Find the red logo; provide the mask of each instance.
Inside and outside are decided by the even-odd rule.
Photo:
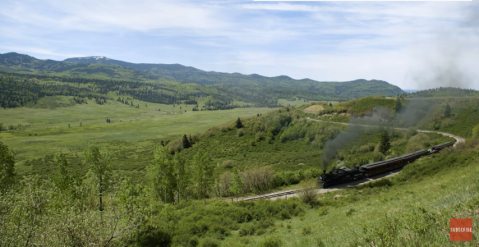
[[[457,219],[451,218],[450,221],[450,241],[472,241],[472,240],[473,234],[472,236],[473,223],[472,218]]]

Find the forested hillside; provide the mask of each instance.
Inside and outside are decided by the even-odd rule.
[[[279,107],[278,99],[294,100],[299,98],[308,101],[314,100],[343,101],[370,95],[389,95],[393,96],[405,93],[401,89],[386,82],[377,80],[368,81],[363,79],[346,82],[320,82],[308,79],[295,80],[286,76],[268,77],[257,75],[247,75],[232,73],[207,72],[177,64],[170,65],[156,64],[134,64],[101,57],[77,58],[63,61],[41,60],[25,55],[14,53],[0,54],[0,87],[4,89],[0,99],[3,107],[17,107],[46,95],[73,95],[81,97],[100,97],[107,98],[106,93],[115,92],[119,96],[130,96],[136,99],[157,103],[172,104],[182,101],[188,101],[192,104],[204,97],[209,97],[205,109],[211,110],[236,108],[251,105],[269,107]],[[19,86],[28,90],[18,90]]]

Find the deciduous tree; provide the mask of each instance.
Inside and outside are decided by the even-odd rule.
[[[105,188],[104,187],[108,182],[110,178],[112,169],[110,163],[110,156],[109,152],[105,150],[101,150],[95,146],[89,146],[85,153],[85,163],[89,165],[89,173],[92,174],[98,183],[99,197],[99,211],[103,211],[102,204],[102,198],[103,192]]]
[[[4,193],[5,192],[14,184],[15,178],[15,169],[14,165],[15,163],[15,159],[13,151],[6,145],[1,142],[0,143],[0,193]]]
[[[199,150],[193,158],[193,178],[195,183],[196,191],[198,198],[206,198],[211,188],[213,180],[213,174],[214,168],[209,157],[209,154]],[[206,199],[205,204],[206,206]]]
[[[176,181],[173,172],[173,166],[171,156],[166,148],[162,146],[156,146],[154,153],[154,162],[147,167],[147,176],[149,180],[151,189],[152,189],[154,194],[161,199],[165,203],[174,201],[174,192],[176,188]]]

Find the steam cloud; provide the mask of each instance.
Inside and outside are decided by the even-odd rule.
[[[413,68],[407,77],[415,84],[418,89],[426,89],[442,87],[458,87],[466,89],[472,88],[479,89],[479,83],[477,69],[477,63],[479,60],[479,36],[479,5],[476,1],[466,4],[464,11],[464,19],[460,22],[459,26],[446,28],[442,25],[431,31],[432,37],[428,43],[416,48],[419,51],[415,59],[418,63]]]
[[[363,133],[365,127],[360,125],[377,126],[376,129],[390,127],[390,123],[386,121],[387,116],[391,113],[390,109],[381,107],[377,107],[371,115],[361,118],[350,117],[350,123],[356,125],[348,125],[348,132],[342,132],[334,139],[328,140],[325,145],[323,149],[323,155],[322,160],[323,170],[326,170],[328,165],[335,157],[338,149],[342,148],[345,145],[358,139]],[[369,129],[374,128],[372,127],[368,127]]]

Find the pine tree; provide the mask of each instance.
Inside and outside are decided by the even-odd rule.
[[[450,117],[451,113],[450,105],[448,103],[445,108],[445,114],[444,112],[445,117]]]
[[[398,97],[395,102],[395,109],[397,113],[402,107],[402,104],[400,98]]]
[[[379,150],[381,153],[386,154],[386,153],[390,148],[391,147],[390,140],[389,136],[387,131],[383,131],[381,134],[381,139],[380,143]]]
[[[236,122],[236,128],[239,128],[237,129],[242,128],[244,127],[239,117],[238,118]]]
[[[190,141],[189,143],[187,136],[186,137],[186,133],[183,137],[182,142],[183,148],[187,149],[187,148],[191,147]]]

